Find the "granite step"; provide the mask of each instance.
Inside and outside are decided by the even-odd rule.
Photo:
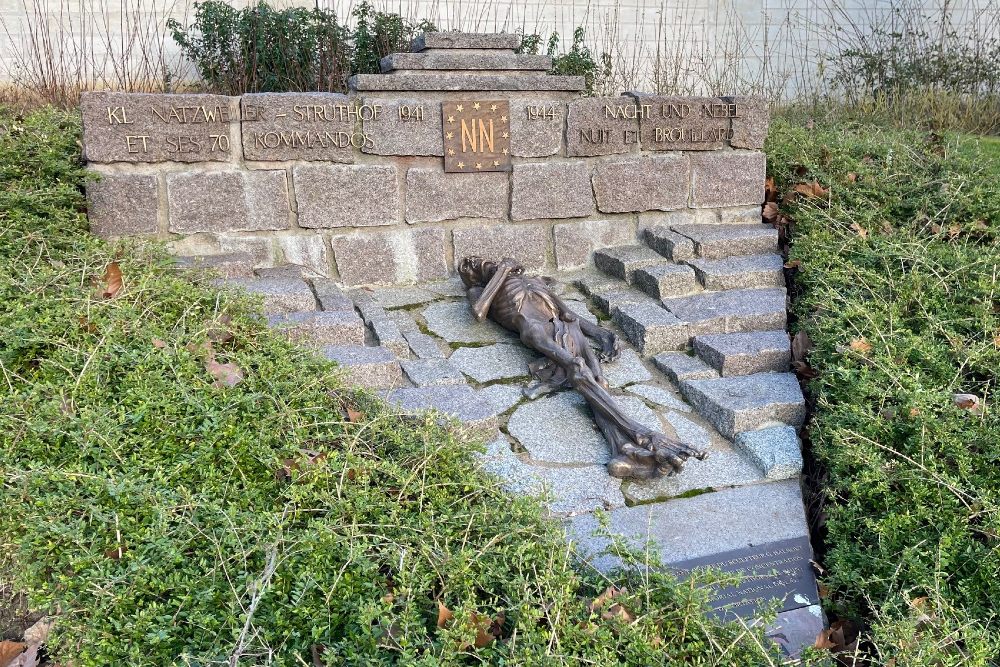
[[[398,324],[376,300],[371,294],[360,290],[355,290],[350,293],[358,311],[371,332],[377,345],[385,347],[401,359],[409,358],[410,347]]]
[[[805,417],[805,401],[795,375],[791,373],[759,373],[745,376],[685,380],[680,383],[681,392],[689,403],[726,438],[733,440],[738,434],[768,426],[775,422],[780,422],[796,428],[801,427]]]
[[[637,348],[642,355],[651,356],[669,350],[683,349],[688,343],[690,336],[688,324],[682,321],[655,302],[640,302],[620,303],[614,307],[612,313],[612,320],[622,331],[626,340]]]
[[[702,360],[725,377],[773,371],[778,372],[786,372],[789,368],[791,352],[789,338],[785,330],[726,334],[712,334],[697,336],[691,341],[695,352]]]
[[[355,312],[355,307],[353,300],[347,296],[337,283],[329,279],[318,278],[312,280],[312,285],[321,308],[324,311],[344,311]]]
[[[595,251],[593,257],[595,266],[608,275],[631,283],[633,271],[643,267],[663,263],[663,257],[648,247],[638,245],[607,248]]]
[[[264,312],[271,314],[276,314],[317,310],[317,302],[312,290],[308,284],[303,280],[295,278],[241,278],[237,277],[221,281],[221,285],[240,288],[263,298]]]
[[[794,428],[790,426],[773,426],[754,431],[750,431],[738,434],[734,442],[735,448],[747,456],[763,473],[767,479],[787,479],[798,478],[802,471],[803,461],[801,450],[801,443]]]
[[[638,288],[653,298],[660,299],[688,294],[701,289],[694,270],[691,266],[664,262],[636,269],[632,274],[632,283]]]
[[[268,324],[285,334],[292,340],[311,342],[326,345],[363,345],[365,341],[365,325],[361,318],[352,311],[306,311],[275,314],[268,315]]]
[[[718,378],[719,374],[716,370],[710,367],[697,357],[691,356],[683,352],[671,351],[655,355],[652,359],[653,364],[662,372],[678,385],[685,380]]]
[[[425,387],[399,388],[385,392],[382,397],[390,404],[405,413],[418,415],[431,410],[435,410],[451,418],[457,419],[474,433],[482,437],[493,438],[497,432],[497,424],[496,411],[488,401],[467,385],[442,385]]]
[[[759,288],[755,289],[732,290],[705,292],[688,296],[663,299],[663,305],[680,320],[689,323],[691,335],[699,335],[711,333],[734,333],[739,332],[781,330],[786,327],[786,294],[783,288]]]
[[[405,72],[410,73],[424,72],[499,71],[506,71],[515,76],[520,72],[545,72],[552,68],[552,56],[509,53],[502,50],[496,50],[484,52],[443,52],[431,50],[417,53],[394,53],[381,58],[380,68],[383,73]]]
[[[693,267],[699,283],[707,290],[727,290],[772,287],[784,287],[783,260],[779,254],[752,255],[713,260],[709,259],[691,259],[686,262]]]
[[[179,256],[174,258],[176,266],[185,269],[211,271],[224,278],[247,277],[253,277],[254,271],[255,257],[249,253],[241,252],[233,252],[219,254]]]
[[[323,353],[327,358],[336,362],[344,369],[346,380],[350,384],[372,389],[389,389],[402,385],[402,372],[399,362],[391,351],[383,347],[368,347],[360,345],[348,345],[346,346],[328,346],[323,349]]]
[[[690,224],[671,226],[672,231],[690,240],[693,244],[693,252],[695,256],[706,259],[723,259],[729,257],[774,253],[778,252],[778,230],[770,225],[760,224]]]
[[[678,233],[665,226],[653,226],[642,231],[642,241],[651,249],[665,258],[675,262],[681,262],[695,257],[694,242],[688,237]]]

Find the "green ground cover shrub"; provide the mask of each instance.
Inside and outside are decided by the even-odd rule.
[[[813,454],[824,469],[825,576],[834,612],[867,621],[875,665],[993,665],[1000,661],[1000,622],[997,617],[1000,581],[1000,418],[994,406],[1000,351],[1000,156],[997,143],[953,135],[943,137],[844,121],[815,126],[778,119],[768,141],[769,170],[780,193],[815,180],[830,193],[783,202],[782,209],[790,217],[797,325],[815,345],[807,363],[818,376],[809,383],[816,409],[808,431]],[[955,405],[954,393],[978,396],[981,408],[970,410]]]
[[[370,395],[346,391],[334,366],[269,331],[253,301],[176,272],[156,245],[102,242],[86,232],[76,115],[42,110],[22,119],[0,109],[0,480],[0,591],[27,593],[30,608],[56,615],[50,650],[62,665],[263,664],[289,665],[462,664],[533,665],[778,665],[758,630],[719,624],[702,616],[706,579],[696,577],[683,583],[641,567],[608,577],[578,568],[558,524],[543,519],[537,500],[510,497],[473,465],[471,446],[433,421],[395,417]],[[618,598],[631,617],[591,604],[610,584],[628,590]],[[244,378],[233,387],[216,382],[237,370]],[[488,630],[499,638],[476,649],[477,635]],[[439,628],[439,602],[454,616]]]

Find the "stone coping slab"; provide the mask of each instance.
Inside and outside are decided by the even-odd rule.
[[[518,34],[510,33],[474,33],[455,31],[436,31],[423,33],[414,39],[411,45],[411,51],[418,52],[430,49],[516,49],[520,47],[522,39]]]
[[[480,53],[446,53],[425,51],[418,53],[394,53],[381,58],[380,68],[383,73],[390,73],[402,70],[454,71],[455,70],[512,70],[511,75],[517,75],[517,71],[537,71],[544,72],[552,68],[552,56],[509,53],[503,51]]]
[[[579,92],[585,90],[585,79],[581,76],[530,74],[511,76],[504,74],[355,74],[348,79],[349,88],[360,92],[379,91],[465,91],[474,92],[497,91],[560,91]]]

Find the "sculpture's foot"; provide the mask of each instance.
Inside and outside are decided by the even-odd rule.
[[[637,429],[635,433],[628,433],[628,440],[619,445],[618,453],[608,465],[609,474],[618,478],[646,479],[676,474],[681,471],[685,462],[690,458],[702,460],[708,456],[706,452],[656,432],[644,429]]]

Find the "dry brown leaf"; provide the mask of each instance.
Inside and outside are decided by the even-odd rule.
[[[791,345],[792,353],[792,357],[794,361],[804,362],[810,352],[813,350],[814,346],[805,330],[801,330],[794,335]]]
[[[446,607],[439,599],[438,602],[438,609],[437,628],[443,628],[447,622],[453,618],[453,614],[451,610]]]
[[[959,236],[961,232],[961,228],[959,224],[954,224],[948,227],[948,236],[953,239]]]
[[[634,623],[636,619],[634,615],[623,605],[619,603],[615,603],[609,607],[606,611],[601,614],[603,620],[608,620],[619,619],[628,624]]]
[[[23,643],[4,640],[0,642],[0,667],[7,667],[27,649],[28,645]]]
[[[762,218],[768,222],[775,222],[779,214],[779,209],[777,203],[773,201],[770,201],[765,204],[762,211]]]
[[[605,591],[594,599],[589,606],[590,612],[596,612],[603,608],[605,604],[617,597],[619,597],[627,593],[625,589],[619,589],[612,585],[607,587]]]
[[[364,413],[361,412],[353,408],[348,406],[346,409],[348,421],[352,423],[356,423],[362,421],[364,418]]]
[[[831,591],[826,585],[822,583],[818,583],[818,594],[821,599],[827,599],[830,595]]]
[[[159,349],[163,349],[167,347],[167,343],[159,338],[152,338],[152,344],[155,348]]]
[[[244,379],[244,375],[240,368],[234,363],[219,363],[212,359],[207,359],[204,364],[206,369],[217,381],[213,384],[216,388],[229,387],[233,387],[240,383]]]
[[[847,174],[847,178],[848,182],[853,183],[851,184],[856,183],[858,178],[858,174],[854,172],[850,172]]]
[[[854,231],[860,238],[865,239],[867,238],[869,234],[868,230],[863,227],[859,224],[855,222],[850,225],[850,229]]]
[[[916,417],[920,415],[920,410],[917,408],[911,408],[909,411],[909,416],[912,417]]]
[[[984,405],[979,397],[973,394],[963,393],[957,393],[953,395],[953,401],[956,406],[962,409],[968,410],[974,414],[982,414]]]
[[[837,646],[830,638],[832,630],[828,628],[820,632],[817,636],[814,644],[814,648],[821,649],[833,649]]]
[[[909,601],[909,606],[914,609],[922,611],[926,609],[928,602],[928,596],[920,596]]]
[[[815,126],[815,120],[810,118],[807,122],[806,125],[806,129],[811,130],[813,130]]]
[[[872,350],[872,345],[863,337],[851,339],[849,346],[852,351],[862,354],[865,354]]]
[[[502,612],[494,619],[472,613],[471,618],[473,624],[477,630],[477,635],[473,645],[477,648],[482,648],[488,645],[494,641],[499,637],[504,618]]]
[[[765,202],[775,202],[778,197],[778,191],[774,181],[773,177],[768,177],[765,182]]]
[[[324,667],[327,663],[324,657],[327,647],[321,644],[313,644],[310,649],[312,658],[313,667]]]
[[[795,259],[788,262],[784,263],[784,268],[789,269],[795,269],[799,268],[801,264],[801,260]]]
[[[209,326],[207,330],[207,335],[210,341],[217,343],[224,343],[233,339],[234,335],[230,329],[231,318],[228,314],[224,314]]]
[[[829,194],[829,190],[822,187],[816,180],[810,183],[801,183],[793,187],[793,191],[807,198],[824,198]]]
[[[997,335],[993,337],[993,343],[996,347],[1000,347],[1000,334]]]
[[[123,278],[121,270],[117,262],[111,262],[107,267],[103,279],[104,285],[100,296],[105,299],[113,299],[119,292],[123,285]]]
[[[793,369],[799,377],[805,380],[813,379],[819,376],[819,372],[812,368],[808,363],[799,361],[793,361],[791,365]]]

